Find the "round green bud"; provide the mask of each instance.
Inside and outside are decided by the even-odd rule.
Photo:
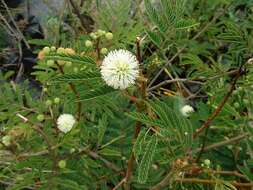
[[[158,169],[158,165],[157,164],[153,164],[152,167],[155,171],[156,170]]]
[[[66,65],[66,67],[71,67],[72,66],[72,62],[67,62]]]
[[[86,40],[85,42],[85,46],[88,47],[92,47],[93,45],[93,44],[90,40]]]
[[[72,154],[76,151],[75,148],[71,148],[70,151],[71,155]]]
[[[43,51],[45,54],[49,54],[50,52],[50,48],[49,47],[45,47],[44,46]]]
[[[205,159],[204,162],[204,163],[206,166],[210,166],[211,162],[209,159]]]
[[[81,67],[80,71],[81,70],[82,71],[86,69],[88,67],[85,66]]]
[[[106,34],[107,33],[103,30],[100,29],[98,30],[97,31],[98,36],[102,36]]]
[[[46,64],[47,64],[48,67],[50,67],[54,66],[54,61],[52,60],[48,60]]]
[[[239,108],[240,106],[241,105],[237,102],[235,102],[234,105],[235,108]]]
[[[20,175],[19,175],[16,177],[17,181],[23,181],[25,179]]]
[[[50,50],[54,52],[55,50],[56,52],[56,47],[55,46],[51,46],[50,49]]]
[[[2,143],[6,146],[10,146],[11,144],[11,136],[7,135],[6,134],[3,138],[2,136]]]
[[[37,120],[41,122],[45,119],[44,115],[43,114],[40,114],[37,116]]]
[[[64,168],[66,167],[66,161],[64,160],[60,160],[58,163],[59,168],[63,169]]]
[[[76,73],[80,70],[76,67],[74,67],[73,71]]]
[[[236,95],[238,95],[240,93],[238,89],[237,89],[232,92]]]
[[[57,49],[57,53],[60,54],[64,54],[65,53],[65,49],[61,47]]]
[[[112,40],[113,38],[113,34],[111,32],[107,32],[105,35],[106,39],[108,40]]]
[[[47,100],[45,104],[47,105],[45,106],[51,106],[52,105],[52,101],[51,100]]]
[[[109,53],[108,52],[107,48],[102,48],[100,52],[101,52],[101,54],[105,55],[105,54]]]
[[[54,102],[55,104],[59,104],[60,102],[60,98],[56,97],[55,99],[54,97]]]
[[[247,105],[250,103],[248,99],[243,99],[244,104]]]
[[[94,40],[98,39],[97,38],[97,35],[96,34],[92,32],[91,34],[90,32],[90,37]]]
[[[43,88],[43,92],[47,92],[49,90],[47,88]]]
[[[61,66],[65,66],[66,62],[67,61],[58,61],[57,63]]]
[[[239,108],[241,104],[241,103],[238,102],[234,102],[234,107]]]

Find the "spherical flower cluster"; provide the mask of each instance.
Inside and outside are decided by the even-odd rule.
[[[121,49],[119,50],[115,50],[110,52],[104,59],[101,66],[101,71],[102,77],[106,83],[108,85],[116,89],[125,89],[134,84],[136,79],[139,75],[139,71],[138,62],[135,56],[130,52],[126,50]]]
[[[61,132],[66,133],[70,131],[73,127],[76,121],[73,115],[69,114],[63,114],[59,116],[57,120],[57,127]]]
[[[194,112],[194,110],[190,105],[186,105],[182,107],[181,110],[180,110],[183,115],[187,117],[193,112]]]

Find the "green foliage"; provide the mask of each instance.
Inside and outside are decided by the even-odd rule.
[[[147,34],[152,41],[157,47],[162,48],[169,44],[166,43],[173,37],[173,35],[177,33],[175,32],[180,32],[180,30],[188,30],[198,25],[198,24],[194,19],[190,18],[185,18],[184,16],[186,4],[186,0],[172,1],[174,0],[160,0],[160,2],[156,7],[152,4],[150,0],[145,0],[145,6],[147,15],[150,21],[154,24],[155,28],[152,28],[152,30],[146,30]]]
[[[5,67],[1,68],[0,85],[0,179],[1,189],[45,189],[60,190],[99,189],[108,190],[118,186],[118,189],[150,189],[159,183],[163,189],[179,190],[184,189],[201,190],[238,189],[235,182],[250,184],[253,180],[252,170],[253,148],[253,131],[252,127],[253,109],[253,69],[251,57],[253,52],[252,25],[253,1],[215,0],[204,1],[200,0],[148,0],[140,1],[118,0],[94,1],[89,0],[84,3],[80,10],[83,18],[88,19],[88,14],[95,22],[94,31],[90,34],[84,33],[75,11],[68,7],[61,18],[49,18],[45,30],[46,38],[27,40],[32,45],[49,46],[42,51],[29,79],[19,83],[15,81],[16,70],[6,71]],[[115,89],[108,86],[101,76],[100,67],[105,56],[103,49],[112,50],[122,48],[134,52],[140,48],[141,58],[140,68],[142,75],[136,79],[136,84],[124,90]],[[66,133],[60,129],[58,118],[63,114],[71,114],[76,120],[70,131]],[[228,93],[240,65],[244,65],[242,73],[225,102],[224,98]],[[214,114],[206,130],[199,134],[195,133]],[[153,84],[151,82],[159,71],[166,63],[166,67]],[[140,47],[136,47],[136,36],[141,38]],[[71,127],[67,120],[64,127]],[[107,31],[112,33],[108,39]],[[73,47],[66,50],[62,47]]]

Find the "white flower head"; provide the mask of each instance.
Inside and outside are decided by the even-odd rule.
[[[61,131],[65,133],[69,132],[73,127],[76,121],[73,115],[69,114],[62,114],[58,117],[57,122],[57,128]]]
[[[187,117],[193,112],[194,112],[193,106],[192,108],[190,105],[186,105],[182,107],[181,110],[180,110],[183,115]]]
[[[102,77],[106,83],[108,85],[116,89],[120,89],[122,90],[127,88],[135,83],[135,81],[139,74],[139,69],[138,62],[135,55],[128,51],[127,50],[119,49],[120,50],[115,50],[110,52],[104,59],[101,66],[101,71]]]

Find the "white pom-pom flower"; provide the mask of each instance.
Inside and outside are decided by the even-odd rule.
[[[119,50],[115,50],[110,52],[104,59],[101,66],[101,71],[102,77],[106,83],[108,85],[116,89],[120,89],[122,90],[127,88],[135,83],[135,81],[139,74],[139,69],[138,62],[135,55],[134,55],[130,52],[126,50],[121,49]]]
[[[186,105],[182,107],[181,110],[180,110],[183,115],[187,117],[193,112],[194,112],[194,110],[190,105]]]
[[[61,132],[66,133],[70,131],[73,127],[76,121],[73,115],[69,114],[62,114],[58,117],[57,122],[57,127]]]

